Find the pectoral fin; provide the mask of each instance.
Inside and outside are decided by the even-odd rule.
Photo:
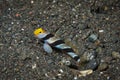
[[[46,43],[44,43],[43,47],[46,52],[48,53],[52,53],[53,50],[52,50],[51,46]]]

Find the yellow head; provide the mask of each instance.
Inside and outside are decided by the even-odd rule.
[[[41,28],[39,28],[34,31],[34,35],[37,36],[42,33],[46,33],[44,32],[46,31]]]

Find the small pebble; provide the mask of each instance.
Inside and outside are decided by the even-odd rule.
[[[78,15],[75,15],[76,18],[78,18]]]
[[[55,1],[57,0],[53,0],[53,3],[57,2]]]
[[[61,76],[63,74],[57,74],[57,76]]]
[[[116,67],[117,71],[119,68],[120,67]]]
[[[98,66],[98,61],[97,63],[96,59],[94,59],[90,61],[87,65],[87,69],[89,69],[96,70]]]
[[[16,22],[16,24],[20,24],[20,22]]]
[[[58,71],[61,73],[63,73],[63,70],[61,69]]]
[[[91,42],[95,42],[97,39],[97,35],[93,34],[91,34],[88,38],[89,41]]]
[[[36,68],[36,64],[33,64],[32,67],[32,69],[35,69]]]
[[[24,31],[23,27],[21,30]]]
[[[18,13],[15,14],[16,17],[20,17],[22,15]]]
[[[22,40],[19,42],[23,43],[25,41]]]
[[[96,49],[96,45],[90,42],[89,42],[85,44],[85,47],[88,49]]]
[[[77,22],[75,21],[72,22],[73,24]]]
[[[7,67],[5,67],[0,71],[2,72],[6,72],[7,71]]]
[[[88,26],[84,24],[80,24],[80,22],[77,26],[81,29],[79,30],[83,30],[88,28]],[[88,35],[87,32],[86,35]],[[77,17],[78,17],[78,16],[77,15]],[[89,33],[89,32],[88,31],[88,33]]]
[[[76,11],[75,7],[74,9],[73,7],[72,11]]]
[[[8,8],[8,10],[11,10],[11,8]]]
[[[107,17],[106,20],[109,20],[109,17]]]
[[[74,80],[77,80],[79,78],[76,76],[75,75]]]
[[[11,28],[10,26],[8,29],[9,31],[13,29]]]
[[[104,32],[104,30],[99,30],[100,33]]]
[[[36,58],[37,59],[39,59],[38,55]]]
[[[46,61],[49,63],[47,64],[50,64],[54,61],[51,60]]]
[[[0,43],[0,46],[3,46],[5,44]]]
[[[109,75],[107,78],[107,80],[111,80]]]
[[[112,52],[112,57],[116,59],[119,58],[120,60],[120,53],[115,51]]]
[[[99,54],[103,53],[102,52],[102,48],[101,47],[97,47],[99,48],[96,48],[96,52]]]
[[[46,75],[44,76],[49,77],[47,73],[44,74]]]
[[[113,58],[111,56],[108,56],[104,57],[102,60],[101,58],[101,62],[111,63],[111,62]]]
[[[100,74],[105,74],[102,72],[100,72]]]
[[[91,60],[96,58],[97,54],[95,51],[88,51],[90,52],[86,52],[81,56],[83,57],[81,57],[83,62],[90,61]],[[83,61],[83,60],[84,60],[85,61]]]
[[[35,2],[32,0],[31,3],[32,4]]]
[[[103,71],[107,69],[108,68],[108,64],[106,63],[102,63],[98,66],[98,70]]]
[[[104,10],[108,10],[108,7],[106,6],[105,5]]]
[[[14,24],[14,22],[11,22],[11,24]]]

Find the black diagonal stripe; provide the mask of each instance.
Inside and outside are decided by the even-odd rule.
[[[75,51],[71,48],[66,48],[61,50],[64,50],[62,51],[69,52],[73,52]]]
[[[79,61],[77,60],[81,58],[79,56],[75,56],[74,59],[75,61]]]
[[[50,45],[54,47],[58,45],[63,44],[65,42],[62,40],[58,40],[54,42],[50,44]]]
[[[68,67],[74,69],[78,70],[78,66],[74,64],[69,64],[71,65],[67,65]]]
[[[53,34],[48,34],[43,38],[42,39],[42,40],[46,40],[54,36]]]

